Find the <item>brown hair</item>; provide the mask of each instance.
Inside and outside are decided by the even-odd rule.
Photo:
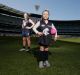
[[[50,15],[49,10],[47,10],[47,9],[43,11],[42,14],[41,20],[43,20],[43,14],[44,12],[48,12],[48,15],[49,13]],[[49,20],[49,17],[48,18]]]
[[[50,15],[49,10],[45,10],[42,12],[42,16],[44,12],[48,12],[48,15],[49,13]]]

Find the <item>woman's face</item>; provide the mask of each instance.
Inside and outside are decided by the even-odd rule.
[[[28,17],[27,13],[24,13],[24,19],[27,19]]]
[[[47,20],[49,17],[49,12],[48,11],[44,11],[42,15],[43,19]]]

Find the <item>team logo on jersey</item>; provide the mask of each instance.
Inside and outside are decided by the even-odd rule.
[[[49,29],[47,28],[46,27],[43,31],[44,36],[45,35],[48,35],[49,33]]]
[[[44,27],[46,25],[43,24],[40,26]]]

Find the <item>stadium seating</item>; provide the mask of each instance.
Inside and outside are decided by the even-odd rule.
[[[18,11],[17,13],[17,10],[14,10],[14,12],[12,12],[12,7],[10,11],[8,8],[11,8],[9,7],[8,6],[6,10],[6,5],[4,10],[0,4],[1,9],[0,7],[0,33],[7,33],[5,34],[9,33],[20,34],[21,32],[21,28],[23,17],[22,13],[24,12]],[[59,35],[79,35],[80,37],[80,20],[72,20],[66,21],[54,20],[50,20],[52,23],[53,21],[53,23],[57,29]],[[41,19],[41,15],[35,14],[30,14],[30,18],[36,23],[37,21]]]

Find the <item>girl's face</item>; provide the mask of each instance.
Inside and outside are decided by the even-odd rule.
[[[27,13],[24,13],[24,19],[27,19],[28,17]]]
[[[49,12],[48,11],[44,11],[42,15],[43,19],[46,20],[49,18]]]

